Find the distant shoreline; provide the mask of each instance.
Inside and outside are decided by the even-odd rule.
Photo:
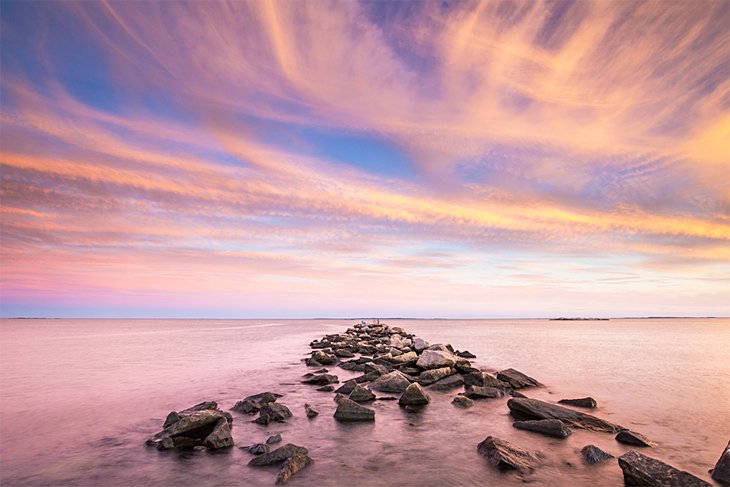
[[[309,318],[305,317],[299,318],[266,317],[256,318],[243,317],[227,318],[204,317],[79,317],[0,317],[0,319],[11,320],[52,320],[73,319],[94,320],[92,319],[105,320],[219,320],[225,321],[240,320],[288,320],[347,321],[374,320],[393,321],[397,320],[418,321],[447,321],[524,320],[571,321],[601,321],[639,319],[715,319],[730,318],[730,316],[635,316],[613,317],[524,317],[458,318],[439,317],[429,318],[403,317],[319,317]]]

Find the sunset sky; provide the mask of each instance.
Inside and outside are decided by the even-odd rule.
[[[3,2],[1,6],[1,316],[142,317],[492,317],[730,315],[730,3],[726,1],[633,2],[629,1],[370,2],[305,0],[268,2]]]

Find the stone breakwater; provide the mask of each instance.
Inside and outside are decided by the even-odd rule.
[[[337,407],[332,420],[343,422],[376,421],[376,408],[368,407],[375,401],[392,401],[392,406],[416,414],[429,407],[432,394],[454,395],[450,403],[456,408],[469,408],[477,401],[488,401],[508,396],[507,408],[515,420],[513,427],[568,442],[574,428],[614,434],[617,442],[648,449],[655,444],[643,435],[579,410],[527,397],[531,388],[544,387],[537,380],[515,369],[505,369],[492,375],[474,366],[475,355],[465,350],[461,351],[448,344],[431,344],[401,328],[378,323],[368,324],[361,322],[339,334],[327,335],[310,343],[311,353],[302,362],[311,369],[300,378],[303,385],[332,395]],[[235,416],[220,410],[215,402],[208,401],[179,412],[172,411],[164,421],[162,430],[148,439],[146,444],[162,450],[215,450],[229,448],[235,444],[230,431]],[[632,450],[617,459],[626,483],[633,485],[710,485],[702,480],[653,458]],[[275,449],[271,446],[283,440],[279,434],[264,442],[240,447],[255,456],[247,463],[251,467],[281,464],[276,483],[286,483],[294,474],[314,463],[307,448],[289,443]],[[544,454],[490,435],[474,447],[493,467],[526,476],[540,468]],[[284,423],[295,415],[280,399],[284,396],[273,392],[262,392],[242,398],[231,409],[238,417],[255,416],[253,422],[264,426],[273,423]],[[585,445],[580,451],[586,464],[616,461],[614,456],[592,445]],[[593,409],[598,405],[592,397],[573,399],[563,399],[557,402],[574,408]],[[712,476],[720,482],[726,481],[729,450],[725,449]],[[303,404],[302,413],[311,421],[322,421],[318,411],[309,404]],[[341,384],[334,367],[360,374]]]

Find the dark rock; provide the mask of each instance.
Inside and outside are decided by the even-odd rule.
[[[265,425],[272,421],[281,422],[288,418],[293,417],[291,412],[285,405],[278,403],[267,403],[260,409],[260,416],[255,422]]]
[[[517,389],[533,386],[541,386],[541,384],[536,380],[514,369],[510,368],[502,371],[497,374],[497,379],[508,383],[512,388]]]
[[[334,351],[334,354],[338,357],[347,358],[351,358],[355,356],[355,355],[352,351],[345,349],[338,349]]]
[[[200,404],[175,414],[169,414],[164,423],[164,429],[150,438],[144,443],[148,446],[154,446],[161,450],[176,448],[181,449],[193,449],[197,447],[206,447],[212,449],[224,448],[232,445],[233,441],[230,432],[230,425],[232,421],[232,417],[229,413],[209,408],[218,406],[213,402]]]
[[[267,444],[272,445],[270,444],[275,444],[281,442],[282,440],[281,434],[276,434],[267,438],[266,443]]]
[[[458,356],[464,358],[472,359],[477,358],[476,355],[473,354],[468,351],[463,351],[455,353]]]
[[[301,382],[307,384],[321,385],[325,385],[339,382],[338,377],[334,375],[328,374],[323,374],[319,375],[316,375],[305,380]]]
[[[374,421],[375,417],[375,411],[364,407],[354,401],[343,397],[343,398],[339,400],[337,408],[334,414],[334,418],[340,421]]]
[[[304,361],[307,366],[314,367],[321,367],[323,364],[314,359],[310,357],[309,357],[304,360]]]
[[[438,381],[451,375],[455,374],[455,369],[448,367],[426,370],[418,376],[418,383],[424,386],[434,383]]]
[[[203,441],[203,445],[210,450],[226,448],[232,447],[234,444],[231,434],[231,430],[230,423],[224,418],[220,418],[216,424],[213,430]]]
[[[371,401],[375,399],[375,395],[370,390],[363,387],[358,385],[350,392],[349,399],[358,403]]]
[[[518,391],[513,390],[509,390],[509,394],[513,397],[518,398],[527,398],[527,396],[522,393],[521,393]]]
[[[250,446],[247,448],[248,452],[256,455],[260,455],[265,454],[270,452],[270,446],[266,444],[259,443]]]
[[[310,418],[316,417],[319,413],[317,410],[313,409],[310,405],[305,403],[304,407],[305,409],[306,415],[309,419]]]
[[[398,400],[398,398],[393,396],[379,396],[381,397],[376,397],[375,400],[384,401],[394,401]]]
[[[714,480],[724,485],[730,485],[730,441],[718,460],[714,468],[711,472],[711,475]]]
[[[464,385],[463,378],[458,374],[454,374],[438,381],[430,385],[428,389],[440,391],[450,390]]]
[[[359,384],[372,381],[379,378],[382,375],[375,371],[372,371],[362,375],[354,378],[353,381],[354,380]]]
[[[365,364],[358,363],[355,361],[348,361],[346,362],[342,362],[338,364],[339,367],[345,370],[351,371],[364,372],[365,370]]]
[[[455,366],[457,361],[455,356],[451,352],[440,350],[434,350],[430,348],[423,351],[417,361],[415,365],[423,369],[434,369],[446,367],[451,367]]]
[[[479,371],[471,372],[464,376],[464,383],[468,386],[491,387],[503,389],[510,389],[511,387],[509,383],[500,380],[487,373]]]
[[[590,464],[594,464],[606,461],[615,457],[594,445],[587,445],[581,449],[581,453],[585,461]]]
[[[587,398],[569,399],[562,399],[557,402],[559,403],[577,407],[590,408],[594,408],[597,406],[597,402],[591,397],[585,397]]]
[[[513,469],[523,473],[528,473],[533,470],[536,465],[540,460],[540,457],[535,453],[530,452],[516,446],[504,440],[490,436],[478,445],[477,450],[479,454],[486,456],[491,464],[501,469]]]
[[[343,394],[348,394],[353,391],[358,384],[355,380],[349,380],[346,382],[341,386],[335,390],[335,392]]]
[[[384,375],[392,371],[391,365],[387,362],[381,363],[371,363],[365,364],[365,369],[366,375],[372,372],[376,373],[380,376]]]
[[[322,368],[315,371],[314,370],[314,374],[320,374],[327,373],[330,371],[326,368]]]
[[[185,434],[192,431],[197,430],[209,425],[211,432],[216,423],[222,418],[227,418],[223,412],[218,410],[200,410],[182,418],[169,426],[163,431],[172,437]],[[204,435],[207,436],[210,432],[210,431]]]
[[[312,359],[322,365],[334,365],[337,361],[337,357],[328,354],[321,350],[316,351],[312,352],[311,357]]]
[[[279,473],[276,480],[276,484],[284,484],[296,473],[305,468],[313,463],[313,460],[306,454],[300,453],[296,453],[286,460]]]
[[[416,383],[412,383],[404,391],[399,400],[399,404],[402,406],[421,406],[430,403],[430,397],[423,390],[420,384]]]
[[[403,392],[411,383],[405,375],[398,371],[393,371],[379,377],[372,382],[369,387],[372,389],[383,392]]]
[[[710,484],[698,478],[687,472],[679,470],[671,466],[660,461],[644,455],[634,450],[632,450],[619,457],[618,461],[619,465],[623,472],[625,485],[648,487],[710,487]]]
[[[517,421],[513,423],[513,427],[524,430],[540,433],[549,436],[559,438],[564,438],[570,435],[573,432],[559,420],[555,419],[546,419],[540,420]]]
[[[287,444],[270,452],[254,458],[248,462],[248,466],[266,466],[284,462],[285,461],[292,456],[296,454],[301,454],[308,455],[308,449],[292,444]]]
[[[504,396],[504,392],[500,389],[489,387],[470,386],[466,389],[465,394],[468,398],[473,399],[498,398]]]
[[[621,431],[621,427],[612,423],[584,413],[560,406],[535,399],[525,398],[512,398],[507,403],[511,413],[517,420],[528,419],[558,419],[571,426],[594,431],[614,432]]]
[[[246,397],[242,400],[237,402],[231,409],[232,410],[246,414],[257,413],[266,403],[275,402],[278,398],[283,396],[280,394],[269,392],[265,392]]]
[[[634,446],[646,447],[650,447],[654,445],[654,443],[641,434],[628,430],[622,430],[617,434],[615,438],[618,442]]]
[[[452,403],[453,405],[462,408],[468,408],[473,406],[474,402],[470,399],[465,396],[460,395],[453,398]]]
[[[317,391],[326,392],[332,392],[334,391],[334,387],[331,385],[325,385],[327,386],[323,386],[316,389]]]
[[[406,366],[404,367],[398,367],[398,368],[401,372],[410,376],[416,376],[420,375],[421,371],[422,370],[415,367]]]

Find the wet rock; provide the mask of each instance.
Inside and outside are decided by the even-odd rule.
[[[436,369],[446,367],[451,367],[455,366],[457,361],[455,356],[451,353],[447,351],[426,349],[422,352],[415,365],[423,369]]]
[[[335,356],[343,358],[351,358],[355,356],[355,355],[352,351],[345,349],[338,349],[334,351]]]
[[[289,443],[272,451],[252,459],[248,463],[249,466],[266,466],[284,462],[285,461],[292,456],[296,454],[301,454],[308,455],[308,449]]]
[[[323,386],[316,389],[317,391],[326,392],[332,392],[334,391],[334,387],[331,385],[325,385],[327,386]]]
[[[478,453],[486,457],[492,465],[500,469],[513,469],[523,473],[528,473],[533,470],[540,460],[538,454],[527,451],[511,443],[501,439],[490,436],[478,445],[477,449]]]
[[[316,375],[305,380],[301,382],[307,384],[321,385],[325,385],[339,382],[338,377],[334,375],[328,374],[323,374],[319,375]]]
[[[337,408],[334,414],[334,418],[340,421],[350,422],[351,421],[374,421],[375,417],[375,411],[364,407],[352,400],[343,397],[343,398],[339,400]]]
[[[618,442],[634,446],[646,447],[650,447],[654,445],[654,443],[644,436],[638,433],[628,430],[622,430],[617,434],[615,438]]]
[[[337,357],[328,354],[321,350],[318,350],[311,353],[311,359],[317,362],[322,365],[334,365],[337,361]]]
[[[399,400],[399,404],[402,406],[421,406],[430,403],[430,398],[418,383],[412,383],[404,391]]]
[[[320,374],[327,373],[330,371],[326,368],[322,368],[315,371],[314,370],[314,374]]]
[[[364,372],[365,370],[365,364],[362,364],[355,361],[349,361],[345,362],[342,362],[338,364],[338,368],[339,367],[345,370],[351,371]]]
[[[489,387],[470,386],[466,389],[465,394],[468,398],[473,399],[498,398],[504,396],[504,392],[500,389]]]
[[[517,421],[513,423],[513,428],[535,432],[557,438],[564,438],[568,436],[572,433],[571,429],[564,425],[560,420],[554,419],[546,419],[542,420],[537,420]]]
[[[306,454],[300,453],[296,453],[288,458],[285,462],[276,479],[276,484],[283,484],[289,481],[294,474],[305,468],[313,463],[313,460]]]
[[[255,455],[260,455],[265,454],[270,452],[270,446],[266,444],[259,443],[249,446],[247,449],[248,452]]]
[[[234,445],[230,432],[230,425],[232,421],[232,417],[229,413],[209,408],[218,406],[213,402],[208,402],[197,405],[177,413],[168,415],[163,425],[164,429],[145,441],[146,446],[154,446],[161,450],[172,449],[193,449],[197,447],[206,447],[210,449],[225,448]]]
[[[585,397],[587,398],[569,399],[562,399],[557,402],[559,403],[577,407],[590,408],[594,408],[597,406],[597,402],[591,397]]]
[[[714,468],[711,472],[711,475],[714,480],[724,485],[730,485],[730,441],[718,460]]]
[[[164,430],[168,435],[172,437],[185,434],[205,427],[206,426],[210,425],[211,432],[218,420],[224,418],[227,420],[226,414],[221,411],[217,410],[200,410],[182,418],[169,426]],[[209,431],[205,436],[210,433]]]
[[[449,390],[463,386],[464,384],[463,378],[458,374],[454,374],[438,381],[430,385],[430,390],[444,391]]]
[[[376,371],[372,371],[367,373],[360,376],[354,378],[353,381],[354,380],[359,384],[372,381],[378,379],[382,375]]]
[[[464,377],[464,383],[468,386],[493,387],[503,389],[511,389],[510,384],[498,379],[487,373],[480,371],[467,373]]]
[[[497,379],[508,383],[512,388],[517,389],[533,386],[539,386],[543,385],[536,380],[514,369],[510,368],[502,371],[497,374]]]
[[[318,411],[312,408],[309,404],[305,403],[304,407],[305,411],[307,417],[310,418],[316,417],[319,413]]]
[[[307,366],[314,367],[321,367],[322,365],[321,363],[310,357],[309,357],[304,360],[304,361]]]
[[[381,363],[371,363],[365,364],[365,370],[366,374],[374,373],[379,374],[375,378],[386,374],[392,371],[392,368],[388,362]]]
[[[625,485],[629,485],[647,487],[663,487],[667,486],[678,487],[710,487],[710,484],[698,478],[687,472],[679,470],[665,463],[650,457],[644,455],[634,450],[632,450],[619,457],[618,461],[619,465],[623,472]]]
[[[409,386],[411,382],[404,374],[399,371],[392,371],[375,379],[369,386],[371,389],[383,392],[402,392]]]
[[[426,370],[418,376],[418,383],[424,386],[429,385],[456,373],[455,369],[448,367]]]
[[[275,402],[278,398],[283,396],[280,394],[269,392],[262,392],[264,393],[255,394],[247,397],[236,403],[231,410],[232,410],[246,414],[257,413],[266,403]]]
[[[210,450],[220,449],[232,447],[234,444],[231,434],[231,430],[230,423],[224,418],[220,418],[216,424],[213,430],[203,441],[203,445]]]
[[[452,404],[457,407],[464,408],[468,408],[473,406],[474,402],[470,399],[465,396],[460,395],[455,397],[452,401]]]
[[[511,413],[517,420],[542,419],[558,419],[571,426],[588,430],[610,432],[615,433],[622,429],[620,426],[587,414],[560,406],[535,399],[525,398],[512,398],[507,403]]]
[[[603,462],[610,459],[614,458],[614,456],[606,452],[594,445],[587,445],[581,449],[581,453],[585,461],[590,464],[594,464]]]
[[[522,393],[518,391],[513,390],[509,390],[509,394],[513,397],[518,398],[527,398],[527,396]]]
[[[270,444],[269,445],[278,443],[282,441],[282,437],[281,434],[276,434],[267,438],[266,443],[266,444]]]
[[[285,405],[278,403],[267,403],[261,408],[259,417],[254,422],[265,425],[269,424],[271,422],[281,422],[293,416],[291,412]]]
[[[213,401],[206,401],[191,407],[179,412],[173,411],[169,413],[163,425],[163,428],[166,428],[184,417],[188,416],[195,412],[205,410],[213,410],[217,409],[217,403]]]
[[[473,354],[468,351],[460,351],[462,352],[457,352],[456,355],[463,358],[472,359],[477,358],[476,355]]]
[[[341,386],[335,390],[335,392],[343,394],[349,394],[358,385],[356,381],[354,380],[348,380]]]
[[[375,395],[370,390],[363,387],[358,384],[351,392],[348,399],[359,403],[371,401],[375,399]]]

